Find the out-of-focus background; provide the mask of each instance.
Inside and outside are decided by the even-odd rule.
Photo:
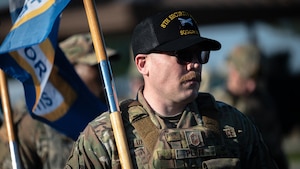
[[[279,108],[281,121],[284,132],[284,142],[283,147],[288,157],[291,169],[300,169],[300,108],[298,105],[298,98],[300,94],[300,13],[300,0],[200,0],[196,1],[190,0],[162,0],[158,1],[152,0],[96,0],[97,11],[106,46],[116,49],[121,55],[121,60],[111,63],[114,75],[118,98],[121,100],[129,96],[130,86],[130,78],[133,74],[131,64],[132,58],[130,55],[130,36],[133,28],[140,20],[149,15],[161,10],[177,8],[185,9],[189,10],[198,22],[200,31],[202,36],[213,38],[221,42],[222,47],[219,51],[211,52],[210,62],[204,66],[204,72],[208,74],[203,79],[203,83],[209,87],[212,87],[224,82],[224,76],[226,73],[225,58],[233,47],[239,44],[251,41],[256,43],[260,48],[266,57],[265,64],[265,76],[268,87]],[[58,41],[61,41],[74,34],[88,32],[89,28],[87,21],[84,7],[82,1],[72,0],[63,13],[60,26]],[[0,0],[0,41],[1,44],[11,27],[11,21],[8,6],[8,0]],[[21,99],[22,85],[10,78],[9,85],[12,103],[16,102]]]

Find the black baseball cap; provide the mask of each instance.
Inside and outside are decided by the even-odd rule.
[[[204,50],[218,50],[221,48],[221,44],[218,41],[200,36],[200,34],[197,23],[194,19],[190,13],[184,10],[171,10],[169,11],[161,12],[153,16],[147,18],[138,24],[135,28],[132,34],[132,38],[131,43],[134,57],[138,54],[144,54],[161,51],[165,52],[178,51],[197,44]]]

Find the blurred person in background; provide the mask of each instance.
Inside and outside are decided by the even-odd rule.
[[[70,138],[57,131],[46,124],[32,118],[27,110],[24,99],[23,101],[18,101],[13,107],[13,118],[16,138],[17,140],[19,151],[22,169],[56,169],[63,168],[72,148],[74,141]],[[105,98],[104,91],[100,76],[101,74],[98,69],[97,60],[94,51],[90,34],[77,34],[70,37],[60,43],[60,46],[68,59],[74,66],[75,71],[87,86],[91,92],[104,102],[105,102]],[[0,119],[0,169],[12,169],[12,165],[9,147],[9,143],[6,126],[3,120],[3,115],[1,110]],[[119,54],[113,49],[107,48],[107,56],[112,60],[116,60],[119,58]]]
[[[70,37],[60,43],[59,45],[73,66],[76,72],[86,85],[90,91],[102,101],[106,102],[105,96],[105,92],[101,77],[102,77],[101,72],[98,65],[96,54],[95,55],[93,44],[90,33],[83,33],[81,34],[77,34]],[[106,50],[109,61],[116,61],[120,59],[120,54],[115,50],[107,47]]]
[[[232,50],[227,58],[228,71],[226,83],[211,90],[216,99],[234,106],[249,117],[258,127],[261,131],[264,140],[269,149],[270,153],[280,169],[288,169],[288,163],[284,152],[282,148],[283,136],[280,120],[278,117],[278,110],[267,90],[265,81],[264,80],[264,67],[263,65],[264,57],[258,47],[251,43],[246,43],[248,44],[239,45],[232,49]]]

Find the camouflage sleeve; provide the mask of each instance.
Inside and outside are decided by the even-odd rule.
[[[34,168],[43,168],[43,159],[46,159],[48,150],[49,150],[47,144],[47,137],[45,137],[45,130],[41,123],[35,120],[26,112],[27,113],[17,125],[18,131],[17,130],[18,135],[19,147],[20,151],[20,155],[23,165],[23,167],[27,169]]]
[[[73,148],[69,157],[66,164],[65,169],[77,169],[81,168],[90,169],[95,168],[100,169],[104,169],[121,168],[116,150],[115,144],[112,133],[113,133],[109,122],[109,115],[104,115],[99,118],[99,117],[89,124],[85,129],[80,135],[78,139],[73,146]]]

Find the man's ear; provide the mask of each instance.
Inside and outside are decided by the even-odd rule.
[[[146,65],[146,61],[147,55],[145,54],[138,54],[135,58],[135,63],[138,71],[142,74],[147,74],[148,71]]]

